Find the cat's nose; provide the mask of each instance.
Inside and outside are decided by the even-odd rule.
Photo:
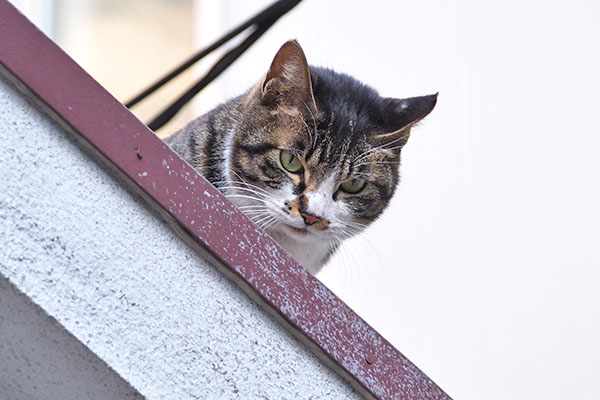
[[[323,218],[304,212],[302,212],[300,213],[306,225],[312,225],[323,220]]]

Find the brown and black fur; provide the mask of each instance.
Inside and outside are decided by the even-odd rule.
[[[263,222],[267,218],[266,230],[314,274],[320,269],[342,240],[360,231],[381,215],[396,190],[401,150],[406,143],[412,126],[427,115],[435,106],[437,95],[400,99],[380,97],[376,91],[347,75],[308,65],[298,42],[291,41],[284,44],[275,57],[267,74],[261,82],[244,94],[225,103],[197,119],[167,140],[169,145],[213,184],[227,195],[252,217],[258,217],[250,211],[265,207],[265,215],[259,215]],[[302,162],[302,172],[289,173],[280,163],[281,151],[290,151]],[[367,183],[357,194],[341,190],[340,184],[352,177]],[[315,208],[322,214],[341,212],[337,221],[333,215],[316,215]],[[318,246],[328,241],[328,232],[332,238],[326,245]]]

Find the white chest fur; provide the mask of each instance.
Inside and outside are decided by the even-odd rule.
[[[324,261],[328,258],[332,244],[333,243],[321,238],[317,238],[305,240],[299,240],[278,232],[270,233],[274,239],[283,247],[302,265],[313,275],[317,273],[324,265]]]

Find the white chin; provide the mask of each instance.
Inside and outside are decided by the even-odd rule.
[[[277,229],[278,233],[283,234],[288,237],[292,238],[299,241],[307,241],[314,240],[316,235],[310,230],[306,228],[298,228],[291,225],[285,223],[281,223]]]

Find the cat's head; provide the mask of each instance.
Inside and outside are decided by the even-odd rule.
[[[250,91],[244,101],[244,111],[237,126],[229,151],[229,177],[239,197],[233,199],[243,210],[270,233],[280,238],[284,235],[301,243],[328,243],[334,248],[342,240],[362,230],[379,216],[389,203],[397,185],[401,149],[406,143],[412,126],[431,112],[436,103],[437,95],[399,99],[380,97],[376,91],[347,75],[308,65],[304,54],[297,41],[289,41],[283,45],[276,55],[264,79]]]

